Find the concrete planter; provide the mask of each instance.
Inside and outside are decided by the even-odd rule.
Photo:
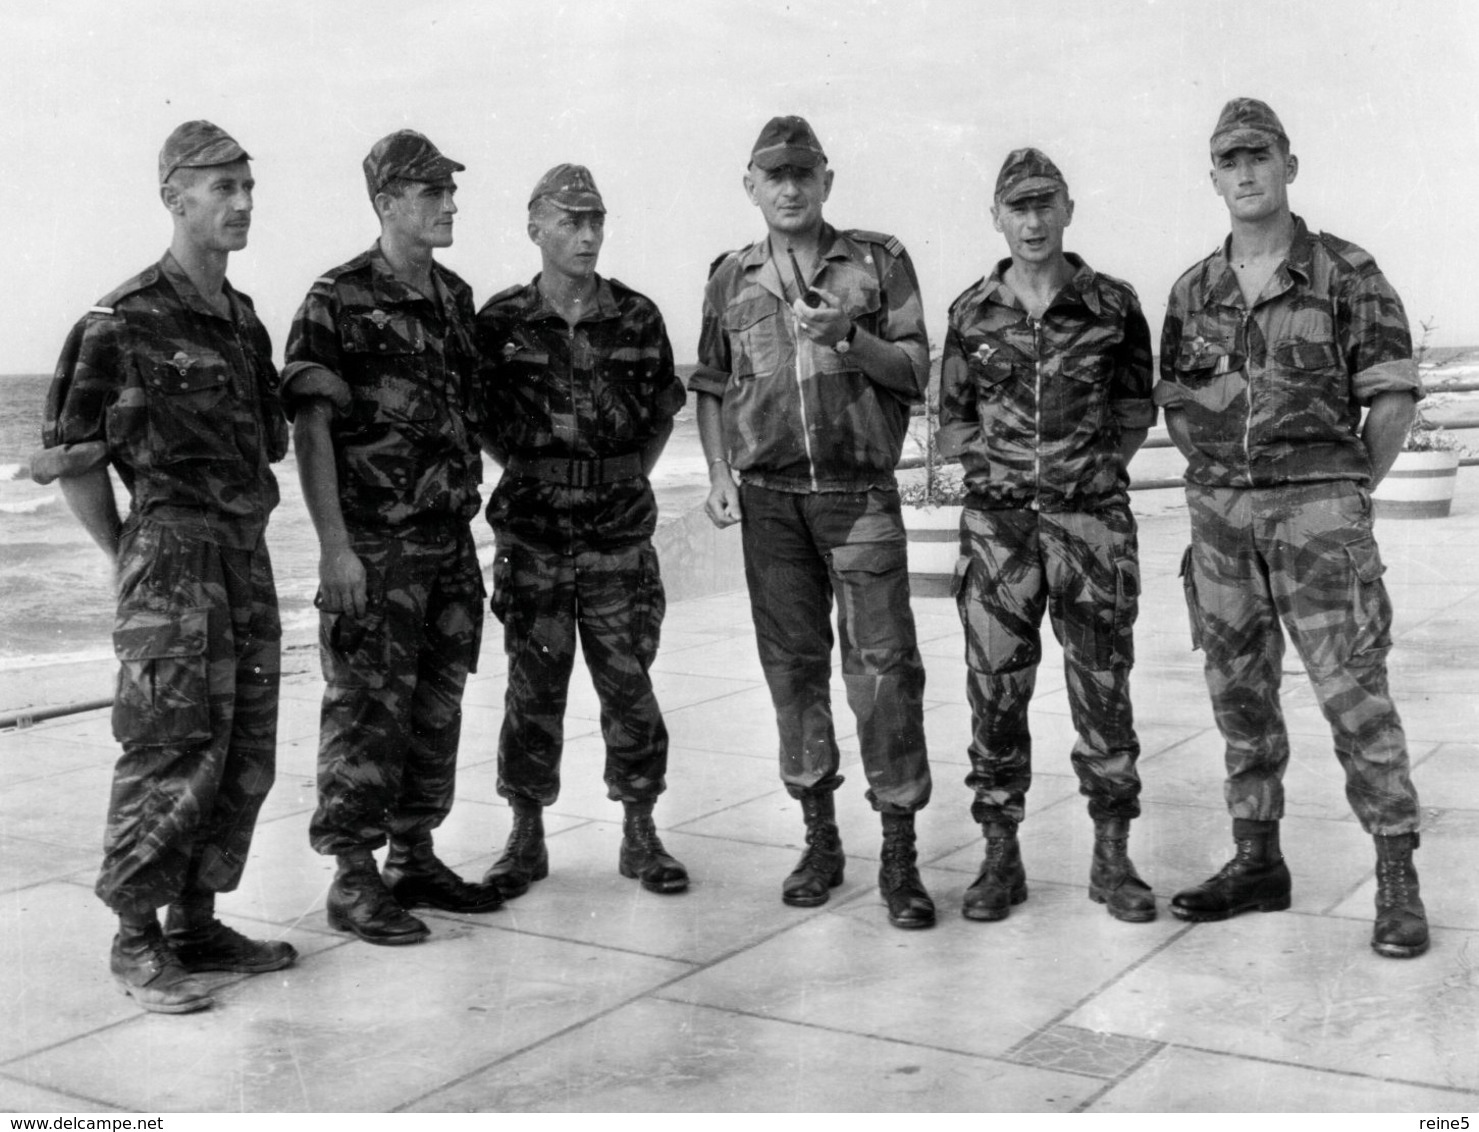
[[[951,505],[934,507],[907,505],[901,509],[908,540],[908,556],[911,599],[950,597],[955,565],[959,555],[959,533],[962,505]]]
[[[1445,517],[1449,515],[1455,489],[1459,455],[1452,451],[1402,451],[1391,470],[1373,494],[1376,514],[1383,517],[1398,518],[1426,518]]]

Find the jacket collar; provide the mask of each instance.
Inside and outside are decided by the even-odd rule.
[[[1076,270],[1050,304],[1050,308],[1077,303],[1087,307],[1096,317],[1103,312],[1097,285],[1097,274],[1076,253],[1065,253],[1065,257]],[[1013,262],[1010,257],[999,261],[989,276],[979,283],[972,298],[973,306],[987,302],[1018,309],[1023,309],[1015,293],[1005,284],[1004,277]]]

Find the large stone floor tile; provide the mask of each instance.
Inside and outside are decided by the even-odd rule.
[[[1089,1113],[1197,1112],[1268,1113],[1360,1113],[1399,1112],[1443,1114],[1456,1111],[1472,1111],[1479,1103],[1479,1096],[1355,1074],[1310,1069],[1303,1066],[1174,1047],[1167,1047],[1088,1106]]]
[[[0,1072],[0,1111],[11,1113],[35,1113],[40,1114],[109,1113],[122,1111],[117,1107],[79,1098],[62,1092],[41,1088],[8,1078]]]
[[[704,674],[656,671],[652,672],[654,692],[663,714],[696,705],[705,705],[753,687],[753,682],[743,677],[731,678],[718,673]],[[600,704],[588,673],[583,670],[583,661],[577,657],[577,668],[571,679],[566,712],[567,723],[573,719],[600,721]]]
[[[0,790],[7,790],[14,784],[73,770],[101,765],[112,765],[111,753],[100,750],[98,745],[30,729],[0,731]]]
[[[0,835],[0,891],[22,888],[72,876],[89,869],[96,869],[101,860],[102,848],[102,826],[99,822],[95,845],[64,844]],[[0,819],[0,829],[5,823]]]
[[[1412,775],[1424,809],[1479,809],[1479,745],[1468,742],[1438,745],[1426,758],[1416,748],[1412,752],[1415,764]]]
[[[1135,926],[1114,921],[1077,891],[1043,885],[1003,923],[975,923],[958,916],[958,900],[969,878],[928,868],[923,874],[940,910],[940,923],[930,930],[904,932],[890,926],[876,897],[860,897],[815,916],[783,935],[692,975],[664,990],[663,997],[836,1030],[988,1056],[1000,1056],[1145,958],[1185,927],[1165,920]]]
[[[110,709],[102,708],[39,722],[29,730],[31,734],[51,736],[61,740],[88,744],[100,751],[107,751],[110,758],[115,758],[119,747],[113,737]]]
[[[664,720],[668,730],[670,745],[690,750],[742,755],[762,760],[774,768],[778,756],[779,740],[773,703],[767,688],[762,685],[753,685],[746,689],[690,706],[664,711]]]
[[[639,1001],[410,1105],[408,1111],[595,1112],[951,1112],[1070,1111],[1099,1086],[1099,1082],[1073,1075],[673,1002]]]
[[[8,1062],[30,1052],[126,1022],[142,1014],[141,1009],[118,989],[109,971],[109,951],[117,923],[88,887],[66,883],[53,883],[0,895],[0,1000],[6,1003],[6,1023],[0,1027],[0,1062]],[[274,931],[231,915],[223,897],[222,914],[224,921],[256,938],[287,938],[307,958],[326,944],[309,933]],[[73,1062],[73,1074],[45,1083],[50,1087],[113,1103],[111,1095],[79,1088],[87,1068],[84,1062]],[[203,977],[211,986],[241,982],[243,975],[215,974]],[[281,985],[295,974],[295,967],[255,978]]]
[[[334,948],[287,972],[289,986],[272,985],[263,977],[245,980],[217,992],[217,1007],[203,1013],[172,1017],[144,1015],[6,1066],[6,1073],[40,1087],[63,1088],[139,1111],[386,1111],[667,981],[688,969],[680,964],[553,940],[453,924],[424,944],[396,949],[363,945]]]
[[[662,836],[666,848],[689,869],[691,881],[688,891],[669,894],[648,893],[636,880],[622,877],[617,868],[621,833],[619,824],[590,823],[549,839],[550,874],[494,913],[475,917],[428,912],[428,922],[461,921],[511,931],[579,942],[695,964],[710,962],[803,921],[809,910],[788,908],[780,902],[780,882],[795,864],[795,855],[779,849],[754,846],[736,847],[714,839],[667,832]],[[853,891],[845,887],[836,891],[842,896]]]
[[[652,667],[653,672],[715,676],[760,683],[764,678],[754,637],[751,633],[703,638],[691,633],[686,645],[667,640],[667,632]]]
[[[1325,917],[1284,913],[1246,914],[1226,922],[1197,925],[1113,985],[1088,1000],[1065,1021],[1070,1024],[1235,1055],[1398,1080],[1479,1091],[1479,969],[1472,960],[1479,937],[1472,932],[1438,931],[1431,954],[1412,961],[1386,960],[1369,950],[1367,923]]]
[[[110,758],[92,765],[7,785],[0,794],[0,834],[63,845],[100,847],[111,789],[114,765]]]

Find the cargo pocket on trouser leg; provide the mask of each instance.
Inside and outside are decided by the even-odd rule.
[[[1197,650],[1203,647],[1204,634],[1202,617],[1195,582],[1193,560],[1194,547],[1188,546],[1182,557],[1179,571],[1188,612],[1192,649]]]
[[[1374,536],[1346,544],[1344,549],[1350,563],[1352,582],[1349,652],[1343,659],[1357,664],[1378,661],[1388,653],[1392,645],[1390,633],[1392,608],[1382,577],[1385,571]]]
[[[112,718],[113,734],[120,743],[155,745],[206,740],[211,736],[208,641],[209,609],[204,607],[165,611],[137,610],[122,613],[113,633],[115,653],[121,665]]]
[[[1115,560],[1115,604],[1112,628],[1110,667],[1131,667],[1134,661],[1134,627],[1138,613],[1138,602],[1141,590],[1140,574],[1137,560],[1131,558],[1123,558]]]

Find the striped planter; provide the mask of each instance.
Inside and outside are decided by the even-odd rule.
[[[1449,516],[1456,483],[1456,476],[1459,460],[1458,453],[1450,451],[1402,451],[1391,470],[1372,494],[1376,515],[1393,518],[1430,518]]]
[[[959,554],[959,528],[963,508],[959,505],[929,507],[909,505],[901,508],[907,539],[910,591],[912,599],[950,597],[955,567]]]

